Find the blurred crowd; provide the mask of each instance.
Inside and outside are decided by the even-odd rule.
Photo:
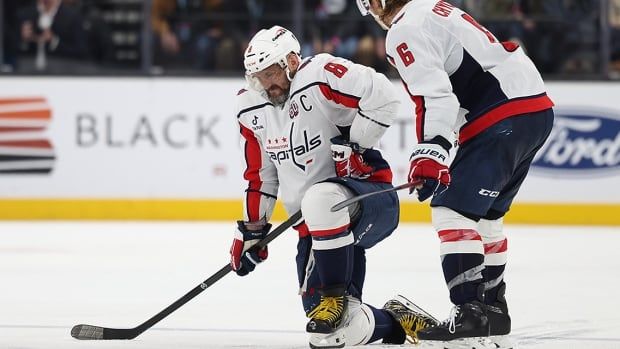
[[[1,0],[3,4],[2,51],[3,61],[0,68],[3,72],[26,73],[93,74],[122,71],[141,73],[188,74],[237,74],[242,72],[242,54],[248,40],[258,29],[279,24],[293,29],[302,43],[302,56],[325,52],[348,58],[388,74],[394,74],[385,59],[384,32],[369,18],[361,17],[353,0],[151,0],[150,4],[141,0]],[[475,17],[502,41],[509,40],[518,42],[530,55],[543,74],[563,76],[594,76],[607,73],[607,68],[620,73],[620,0],[449,0]]]

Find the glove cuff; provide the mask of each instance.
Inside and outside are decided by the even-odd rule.
[[[367,149],[362,147],[357,143],[346,140],[343,136],[337,136],[330,139],[332,145],[342,146],[345,146],[350,148],[353,152],[361,154]],[[332,147],[333,150],[333,146]]]
[[[423,143],[415,145],[412,154],[410,157],[410,162],[420,158],[424,158],[433,160],[445,166],[448,166],[449,155],[447,151],[441,146],[437,144],[429,143]]]
[[[240,240],[245,241],[260,239],[263,239],[267,234],[272,226],[270,223],[265,224],[263,228],[259,230],[248,230],[246,226],[244,221],[237,221],[238,228],[235,234],[235,238],[240,238]]]
[[[447,139],[443,137],[438,135],[429,140],[426,140],[419,143],[430,144],[435,144],[439,145],[443,148],[448,152],[452,147],[452,145]]]

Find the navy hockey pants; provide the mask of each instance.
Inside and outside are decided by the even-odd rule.
[[[505,119],[491,126],[464,144],[460,146],[450,167],[452,180],[448,189],[434,197],[431,202],[431,206],[443,206],[454,210],[471,218],[477,219],[481,218],[492,219],[501,218],[509,209],[511,204],[526,176],[536,153],[543,145],[550,133],[553,125],[554,114],[552,108],[539,112],[526,114]]]
[[[351,221],[351,229],[355,238],[354,247],[354,260],[352,281],[348,288],[348,294],[361,299],[366,270],[366,262],[365,249],[370,248],[390,235],[397,228],[399,217],[399,201],[396,192],[391,192],[373,196],[360,201],[360,210],[355,221]],[[320,296],[316,290],[321,286],[318,274],[313,267],[312,250],[312,238],[308,236],[298,240],[296,262],[300,289],[306,290],[302,294],[302,302],[306,314],[319,304]],[[391,188],[391,184],[361,181],[349,178],[335,177],[325,181],[341,184],[357,195],[384,189]]]

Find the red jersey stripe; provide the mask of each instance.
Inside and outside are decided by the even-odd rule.
[[[319,84],[320,90],[327,100],[331,100],[338,104],[351,108],[359,108],[359,97],[348,95],[333,89],[327,84]]]
[[[310,233],[309,229],[305,222],[304,220],[302,223],[298,225],[293,227],[298,233],[300,239],[308,236],[310,235]]]
[[[247,212],[249,221],[258,221],[260,218],[260,207],[261,193],[259,191],[262,185],[262,181],[259,172],[262,166],[262,156],[260,147],[257,139],[251,130],[240,124],[240,131],[242,135],[246,140],[244,154],[247,167],[244,173],[244,177],[249,183],[249,189],[247,193]]]
[[[420,142],[424,141],[424,125],[426,110],[424,98],[423,96],[411,96],[411,98],[415,104],[416,108],[415,109],[415,113],[416,135],[419,143]]]
[[[514,99],[492,109],[471,122],[462,127],[459,133],[459,143],[464,143],[494,124],[507,118],[518,115],[542,111],[550,108],[555,105],[546,94],[524,98]]]

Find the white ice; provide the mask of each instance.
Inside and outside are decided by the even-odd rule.
[[[135,327],[167,306],[226,264],[233,223],[108,222],[2,222],[0,226],[0,348],[28,349],[37,348],[306,348],[305,321],[297,293],[297,280],[294,261],[296,234],[292,230],[271,243],[269,260],[248,277],[241,278],[231,273],[149,330],[132,341],[77,341],[70,336],[71,326],[82,323],[117,328]],[[508,300],[513,321],[513,339],[520,348],[620,348],[620,250],[620,227],[507,226],[510,256],[506,274]],[[369,251],[365,301],[379,307],[394,294],[401,293],[441,319],[448,315],[450,306],[439,263],[437,238],[429,225],[402,224],[390,238]]]

